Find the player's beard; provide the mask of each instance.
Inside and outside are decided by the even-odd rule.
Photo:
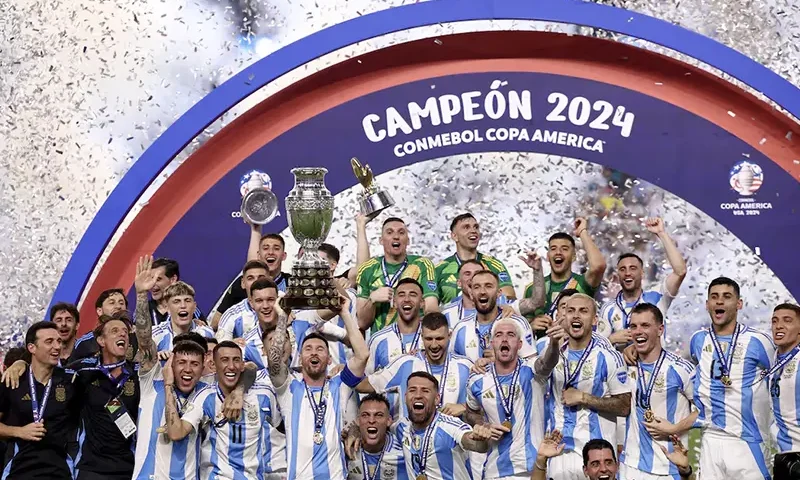
[[[479,302],[475,301],[475,307],[477,312],[483,315],[490,313],[494,310],[497,305],[497,301],[496,297],[490,297],[485,308]]]

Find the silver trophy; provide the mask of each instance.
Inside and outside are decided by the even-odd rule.
[[[374,180],[374,176],[369,165],[362,165],[358,159],[354,157],[351,160],[352,169],[360,184],[364,187],[364,191],[359,194],[359,204],[361,213],[371,219],[374,218],[384,210],[394,205],[394,201],[387,191],[379,188]]]
[[[278,213],[278,199],[271,189],[272,185],[271,178],[266,173],[255,170],[253,170],[242,177],[240,181],[240,193],[242,194],[241,215],[248,223],[256,225],[263,225],[273,220]]]
[[[333,197],[324,184],[324,177],[327,172],[326,168],[296,168],[290,171],[295,177],[295,185],[286,198],[285,202],[290,232],[302,248],[302,255],[292,267],[292,275],[289,279],[285,295],[281,300],[284,310],[297,309],[302,310],[335,307],[339,307],[340,301],[333,280],[329,264],[318,255],[318,248],[328,235],[332,224],[334,204]]]

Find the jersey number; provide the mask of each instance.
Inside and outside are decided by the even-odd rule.
[[[717,380],[721,380],[723,376],[722,367],[721,369],[721,364],[718,363],[716,359],[713,359],[711,364],[710,373],[711,378]]]
[[[232,424],[231,427],[231,432],[230,436],[231,440],[231,443],[238,444],[244,443],[243,425],[239,424]]]

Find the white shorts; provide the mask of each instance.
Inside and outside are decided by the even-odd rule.
[[[669,475],[657,475],[641,471],[636,468],[623,464],[619,464],[619,480],[672,480],[675,478]]]
[[[735,480],[764,479],[768,480],[771,478],[766,459],[767,443],[749,443],[726,434],[711,430],[705,430],[702,435],[699,464],[698,480],[711,480],[730,479]]]
[[[582,454],[575,451],[566,451],[560,455],[549,459],[546,478],[553,480],[586,480],[583,470],[583,459]]]

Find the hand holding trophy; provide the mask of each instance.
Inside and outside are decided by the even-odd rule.
[[[270,222],[278,213],[278,200],[275,194],[271,191],[272,183],[270,176],[263,172],[254,170],[242,176],[240,183],[240,192],[242,196],[241,213],[243,219],[250,225],[263,225]]]
[[[369,165],[363,164],[354,156],[351,160],[352,169],[360,184],[364,187],[364,191],[359,194],[359,203],[361,211],[370,221],[384,210],[394,205],[394,201],[388,192],[378,187],[374,180],[374,176]]]

